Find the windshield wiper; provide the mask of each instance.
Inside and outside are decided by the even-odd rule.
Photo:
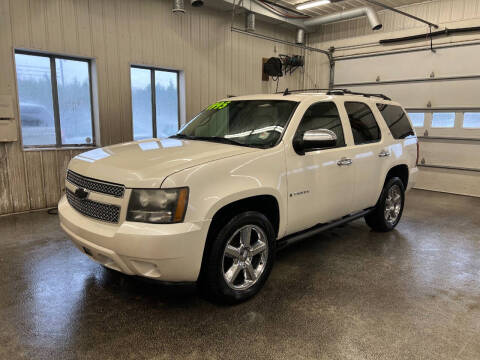
[[[192,137],[182,134],[175,134],[168,137],[171,138],[176,138],[187,139],[191,139]]]
[[[177,134],[169,137],[172,138],[178,138],[192,140],[208,141],[221,143],[240,146],[249,147],[258,147],[258,146],[240,143],[230,139],[222,137],[214,136],[192,136],[181,134]]]

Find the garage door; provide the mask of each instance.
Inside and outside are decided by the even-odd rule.
[[[480,61],[480,44],[469,44],[437,48],[435,53],[427,49],[391,53],[345,57],[337,59],[335,66],[335,88],[348,88],[354,91],[377,93],[382,93],[403,104],[410,114],[420,140],[420,152],[421,165],[417,188],[469,195],[480,196]]]

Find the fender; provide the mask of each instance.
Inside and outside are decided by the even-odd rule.
[[[282,143],[271,149],[260,149],[252,153],[248,153],[199,165],[173,174],[167,177],[161,187],[164,188],[186,186],[190,187],[189,201],[185,221],[192,221],[211,220],[217,211],[223,207],[233,202],[254,196],[263,195],[273,196],[278,204],[280,220],[279,225],[279,236],[283,236],[287,226],[287,192],[284,145]]]

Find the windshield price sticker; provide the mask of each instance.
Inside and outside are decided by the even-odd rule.
[[[219,110],[224,108],[232,101],[221,101],[213,104],[208,107],[207,106],[207,110],[211,110],[214,109]]]

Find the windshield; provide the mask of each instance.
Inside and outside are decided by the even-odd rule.
[[[246,100],[244,101],[224,101],[213,104],[199,114],[183,127],[179,131],[174,137],[221,142],[240,145],[266,148],[274,146],[282,136],[285,127],[296,106],[298,103],[293,101],[275,100]]]

